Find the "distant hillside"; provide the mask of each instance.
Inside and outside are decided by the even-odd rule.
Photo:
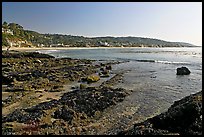
[[[170,42],[157,39],[148,38],[136,37],[97,37],[91,38],[80,36],[63,35],[59,34],[41,34],[37,32],[29,30],[24,30],[22,26],[18,24],[14,23],[9,23],[4,22],[2,25],[2,46],[6,46],[25,47],[98,47],[150,47],[194,47],[195,45],[187,43],[181,42]]]

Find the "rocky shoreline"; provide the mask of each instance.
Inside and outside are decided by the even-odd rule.
[[[173,105],[168,109],[168,111],[154,117],[148,119],[143,122],[135,124],[132,128],[125,131],[120,132],[119,135],[202,135],[202,91],[183,98],[181,100],[175,101]]]
[[[117,61],[99,61],[82,59],[60,58],[55,58],[52,56],[35,52],[24,52],[14,51],[2,51],[2,134],[5,135],[87,135],[97,133],[92,130],[99,130],[97,123],[102,116],[103,111],[123,101],[127,96],[131,96],[132,91],[121,88],[116,88],[114,85],[120,81],[122,81],[123,76],[123,72],[115,74],[112,73],[112,65],[122,63]],[[199,135],[203,133],[201,132],[202,126],[202,91],[196,94],[178,101],[165,113],[152,118],[140,123],[134,125],[134,128],[119,132],[119,134],[126,135],[147,135],[176,134],[187,135],[185,134]],[[180,120],[181,125],[168,121],[172,121],[176,119],[176,121]],[[193,119],[188,119],[189,117]]]
[[[123,99],[132,92],[119,88],[113,88],[103,83],[96,88],[89,85],[100,80],[100,75],[106,77],[110,77],[111,65],[120,62],[98,62],[91,60],[82,60],[66,58],[58,59],[48,55],[32,52],[2,51],[2,83],[3,85],[2,92],[4,96],[2,100],[2,134],[7,135],[11,134],[20,135],[27,134],[38,135],[53,134],[57,135],[64,134],[86,134],[88,125],[99,118],[102,111],[107,108],[125,100]],[[64,85],[72,83],[73,82],[80,84],[79,87],[73,85],[70,89],[66,89]],[[116,76],[109,79],[111,84],[114,85]]]

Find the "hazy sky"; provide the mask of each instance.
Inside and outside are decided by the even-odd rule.
[[[93,36],[133,36],[155,38],[169,41],[186,42],[198,45],[202,45],[202,2],[128,2],[2,2],[2,22],[6,21],[9,23],[13,22],[23,26],[26,29],[33,30],[42,33],[54,33],[76,35],[92,37]]]

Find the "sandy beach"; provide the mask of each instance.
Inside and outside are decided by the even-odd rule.
[[[24,51],[28,51],[43,50],[64,50],[62,49],[66,50],[71,49],[71,50],[74,49],[114,49],[129,48],[151,48],[149,47],[40,47],[42,48],[38,47],[12,47],[8,50]],[[2,50],[7,50],[7,48],[3,47],[2,46]]]
[[[36,50],[60,50],[67,49],[65,50],[70,49],[98,49],[113,48],[124,48],[122,47],[44,47],[40,48],[34,47],[33,48],[29,47],[12,47],[8,50],[13,50],[22,51],[33,50],[31,51]],[[2,46],[2,50],[7,50],[7,48],[3,47]],[[131,47],[124,47],[127,48],[133,48]]]

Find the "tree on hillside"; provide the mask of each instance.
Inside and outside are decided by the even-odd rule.
[[[8,23],[4,21],[2,25],[3,28],[8,29]]]

